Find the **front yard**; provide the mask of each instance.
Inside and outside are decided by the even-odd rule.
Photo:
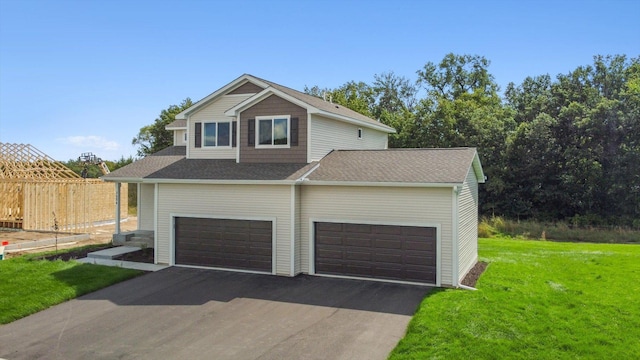
[[[435,291],[423,301],[408,328],[407,333],[389,357],[393,359],[634,359],[640,351],[640,245],[558,243],[497,238],[480,240],[480,260],[489,262],[489,266],[476,285],[479,291],[447,290]]]
[[[5,324],[47,308],[51,306],[141,274],[141,271],[120,268],[78,263],[74,261],[61,261],[36,260],[31,256],[23,256],[0,261],[0,324]]]

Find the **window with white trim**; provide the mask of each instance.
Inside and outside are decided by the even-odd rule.
[[[290,147],[290,115],[283,115],[281,116],[264,116],[256,117],[256,148],[265,147],[276,147],[286,148]]]
[[[202,145],[205,147],[231,147],[231,122],[203,122],[202,141]]]

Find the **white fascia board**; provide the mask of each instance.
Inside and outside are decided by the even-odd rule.
[[[225,185],[295,185],[297,181],[293,180],[222,180],[200,179],[143,179],[142,183],[177,184],[202,184]]]
[[[187,129],[186,125],[185,127],[167,127],[169,126],[165,127],[165,130],[185,130]]]
[[[337,120],[350,123],[369,128],[385,132],[390,134],[392,133],[396,133],[396,130],[383,124],[379,124],[379,125],[372,123],[344,116],[317,109],[311,113],[313,113],[327,117]]]
[[[144,182],[144,178],[126,178],[128,177],[116,178],[112,177],[106,179],[101,177],[100,179],[101,179],[106,182],[112,182],[131,183],[140,183]]]
[[[485,175],[483,171],[481,163],[477,152],[476,150],[472,163],[472,167],[476,176],[478,183],[485,183]]]
[[[242,75],[231,82],[207,96],[196,103],[175,116],[175,119],[182,120],[187,119],[187,115],[199,109],[217,97],[223,95],[231,89],[240,83],[244,81],[250,81],[261,85],[266,87],[268,85],[258,80],[247,74]]]
[[[462,183],[420,183],[398,182],[367,182],[345,181],[327,181],[309,180],[305,179],[305,181],[301,183],[302,185],[323,186],[356,186],[360,187],[364,186],[373,187],[396,187],[419,188],[450,188],[462,185]]]
[[[249,98],[233,107],[225,112],[225,116],[236,116],[238,112],[240,112],[253,105],[263,100],[271,95],[275,95],[284,99],[294,104],[304,108],[312,112],[319,111],[316,108],[306,103],[280,91],[272,87],[269,87]]]

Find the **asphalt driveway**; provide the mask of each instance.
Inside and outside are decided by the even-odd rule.
[[[384,359],[403,336],[408,322],[421,300],[431,290],[425,287],[306,276],[292,278],[174,267],[139,277],[98,291],[0,327],[0,358],[11,359],[322,359]]]

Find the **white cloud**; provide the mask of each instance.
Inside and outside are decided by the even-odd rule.
[[[98,150],[111,151],[115,151],[119,149],[120,145],[115,141],[109,140],[100,136],[90,135],[88,136],[70,136],[62,138],[58,138],[57,141],[64,144],[73,146],[79,148],[89,148]]]

